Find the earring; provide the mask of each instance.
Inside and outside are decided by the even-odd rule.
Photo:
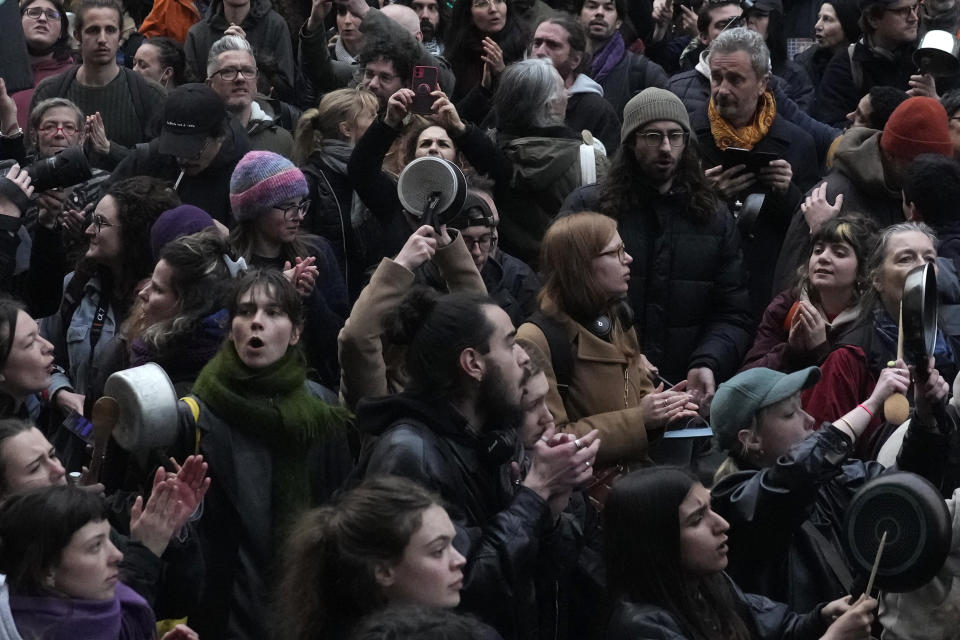
[[[52,572],[45,577],[44,583],[47,588],[53,590],[55,587],[55,578]]]

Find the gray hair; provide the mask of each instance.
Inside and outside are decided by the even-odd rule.
[[[233,35],[224,36],[214,42],[210,49],[207,60],[206,70],[208,78],[219,69],[218,58],[220,54],[231,51],[246,51],[254,58],[254,51],[252,45],[245,39],[239,36]]]
[[[54,97],[43,100],[36,105],[30,113],[29,122],[31,130],[37,131],[44,116],[50,109],[63,107],[74,111],[76,118],[76,122],[78,129],[82,131],[85,121],[85,115],[81,109],[73,102],[66,98],[58,97]]]
[[[771,65],[769,50],[763,38],[760,34],[745,27],[737,27],[722,32],[710,43],[707,60],[708,65],[714,54],[728,54],[743,51],[748,54],[752,68],[760,79],[770,75]]]
[[[522,131],[528,128],[553,126],[563,124],[564,115],[554,113],[553,106],[564,97],[565,89],[562,78],[548,59],[527,59],[508,65],[501,75],[498,87],[493,98],[493,107],[497,115],[499,130]]]

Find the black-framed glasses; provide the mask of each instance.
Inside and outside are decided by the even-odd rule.
[[[24,11],[23,15],[35,20],[39,19],[43,14],[49,21],[59,20],[61,16],[60,12],[54,9],[37,7],[30,7]]]
[[[118,225],[108,222],[104,216],[100,214],[94,213],[91,219],[91,223],[95,228],[98,235],[104,227],[113,227]]]
[[[248,67],[242,67],[238,68],[234,67],[225,67],[213,73],[223,80],[228,82],[233,81],[240,75],[245,79],[256,79],[258,76],[258,71],[256,68]]]
[[[662,144],[665,137],[668,140],[671,147],[678,148],[684,145],[688,139],[688,133],[680,131],[674,131],[665,133],[658,131],[645,131],[637,134],[639,139],[643,140],[647,147],[652,148],[659,148]]]
[[[475,244],[482,250],[488,250],[492,244],[494,236],[491,232],[477,237],[470,237],[463,234],[464,241],[469,251]]]
[[[626,265],[626,257],[627,255],[624,244],[620,243],[616,248],[600,253],[598,257],[612,256],[616,256],[621,263]]]
[[[380,85],[388,85],[394,82],[398,77],[398,75],[385,72],[378,73],[368,68],[364,67],[362,71],[362,83],[366,85],[371,82],[374,78],[379,78]]]
[[[304,199],[297,203],[289,204],[282,204],[274,207],[274,208],[283,212],[285,222],[290,222],[294,220],[306,217],[308,211],[311,203],[310,199]]]
[[[736,28],[744,26],[746,23],[746,17],[741,13],[740,15],[732,17],[725,21],[718,22],[715,26],[719,28],[719,34],[729,28]]]
[[[911,13],[915,13],[918,17],[924,2],[918,2],[909,6],[893,9],[889,8],[885,8],[884,11],[898,15],[901,19],[907,19]]]

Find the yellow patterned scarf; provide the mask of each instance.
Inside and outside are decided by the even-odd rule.
[[[711,97],[708,107],[708,114],[712,135],[716,145],[721,151],[731,147],[750,150],[756,144],[767,135],[776,115],[776,105],[774,97],[770,91],[765,91],[758,101],[758,108],[753,121],[743,128],[734,128],[719,114],[715,106],[714,99]]]

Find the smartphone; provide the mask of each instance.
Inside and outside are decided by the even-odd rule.
[[[776,160],[780,158],[777,154],[768,152],[760,152],[739,148],[729,147],[723,153],[722,167],[726,169],[741,164],[745,165],[747,170],[755,172],[761,168],[767,166],[772,160]]]
[[[431,109],[435,101],[435,97],[430,94],[438,89],[438,67],[424,66],[415,66],[413,72],[413,78],[412,85],[415,95],[410,108],[411,113],[427,115],[432,113]]]
[[[67,430],[73,433],[82,440],[89,443],[93,441],[93,424],[83,416],[75,411],[71,411],[62,424]]]

